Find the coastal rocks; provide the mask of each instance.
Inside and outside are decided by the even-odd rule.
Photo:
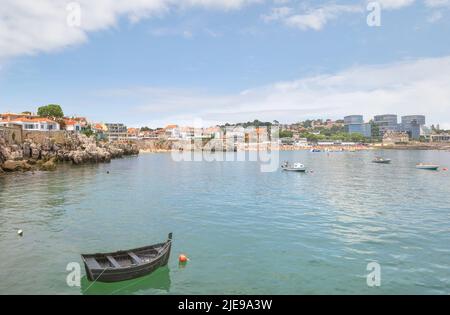
[[[40,159],[41,155],[41,152],[40,145],[32,142],[30,140],[26,140],[22,145],[22,150],[23,158],[27,159],[30,158],[37,160]]]
[[[57,154],[56,155],[58,161],[65,162],[71,161],[71,151],[65,150],[58,150]]]
[[[19,161],[23,159],[23,152],[20,146],[16,145],[8,146],[4,145],[0,145],[0,163],[4,163],[5,161],[10,160]]]
[[[115,151],[113,150],[111,152],[104,148],[98,146],[93,143],[89,143],[84,146],[84,150],[83,147],[79,147],[77,150],[68,152],[67,154],[63,154],[63,159],[66,160],[72,161],[72,163],[77,165],[81,164],[90,163],[101,163],[110,162],[112,158],[116,158]]]
[[[10,149],[5,146],[0,145],[0,164],[3,164],[5,161],[10,159],[10,153],[11,153]]]
[[[10,159],[15,160],[13,161],[18,161],[23,160],[23,152],[20,150],[15,151],[11,152]]]
[[[58,162],[70,162],[76,165],[91,163],[107,163],[116,158],[120,158],[127,155],[135,155],[139,154],[139,149],[136,144],[130,143],[117,143],[97,142],[95,138],[90,138],[81,134],[67,133],[62,141],[55,143],[55,139],[45,138],[38,143],[26,138],[22,144],[9,144],[0,136],[0,169],[8,172],[34,170],[50,171],[55,170]]]
[[[25,159],[31,158],[31,143],[29,142],[24,142],[22,146],[23,156],[23,158],[27,158]]]
[[[87,162],[89,158],[89,156],[87,152],[83,150],[78,150],[76,151],[71,151],[69,154],[69,159],[76,165],[82,164]]]
[[[33,165],[32,166],[37,164],[37,160],[31,158],[27,160],[27,162],[29,165]]]
[[[29,171],[33,168],[25,161],[20,161],[8,160],[3,163],[1,168],[6,172],[25,171]]]
[[[32,144],[31,147],[31,158],[35,159],[39,159],[41,156],[41,152],[39,146],[36,144]]]
[[[52,171],[56,170],[56,167],[55,158],[53,158],[49,160],[41,165],[40,168],[41,171]]]

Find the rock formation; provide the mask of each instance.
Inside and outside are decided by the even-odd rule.
[[[46,138],[38,144],[27,138],[21,145],[17,144],[9,145],[0,135],[0,175],[4,172],[27,171],[37,169],[48,171],[55,170],[57,162],[70,162],[77,165],[88,163],[101,163],[110,162],[111,159],[120,158],[127,155],[135,155],[139,153],[139,149],[135,144],[129,143],[117,143],[99,142],[94,139],[81,134],[75,134],[67,133],[64,143],[57,143],[51,138]]]

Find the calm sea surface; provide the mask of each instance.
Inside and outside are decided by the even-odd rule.
[[[450,294],[450,171],[433,172],[414,169],[417,162],[434,162],[450,168],[450,152],[422,151],[387,151],[382,152],[331,153],[281,152],[280,160],[301,161],[314,172],[305,174],[276,172],[260,173],[260,164],[253,162],[174,162],[169,154],[150,154],[114,161],[110,164],[77,167],[62,166],[56,172],[0,176],[0,294],[24,293],[31,294],[272,294]],[[81,262],[80,253],[108,251],[137,247],[165,240],[169,231],[174,233],[173,250],[169,265],[144,278],[114,284],[88,283],[82,271],[81,287],[69,287],[66,283],[66,265],[70,262]],[[378,262],[381,266],[381,287],[368,288],[366,280],[368,262]],[[394,160],[391,165],[378,165],[370,162],[377,153]],[[183,269],[178,265],[177,256],[185,252],[191,259]],[[23,228],[24,236],[19,238],[15,232]]]

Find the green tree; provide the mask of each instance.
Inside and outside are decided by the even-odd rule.
[[[380,133],[380,129],[378,125],[373,122],[375,121],[371,120],[370,122],[371,126],[371,132],[372,138],[377,139],[379,139],[381,135]]]
[[[300,135],[302,136],[300,137],[304,138],[308,138],[306,139],[310,142],[316,142],[325,140],[327,138],[323,135],[321,134],[318,135],[310,133],[304,133]]]
[[[91,137],[94,133],[92,129],[91,130],[91,126],[87,126],[87,127],[82,129],[81,133],[87,136],[87,137]]]
[[[351,135],[350,133],[350,138],[352,142],[365,142],[365,140],[366,140],[364,136],[358,133],[352,133]]]
[[[305,120],[302,124],[304,128],[311,128],[312,126],[312,120]]]
[[[43,106],[38,108],[38,115],[42,117],[47,117],[56,119],[57,118],[63,118],[64,116],[64,114],[60,105],[54,104],[48,104],[50,105]]]
[[[279,138],[292,138],[293,136],[293,132],[288,130],[283,130],[279,132]]]

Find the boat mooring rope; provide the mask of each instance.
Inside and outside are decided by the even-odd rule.
[[[104,268],[102,272],[100,274],[88,287],[88,288],[85,288],[87,289],[82,292],[85,293],[86,293],[89,288],[90,290],[90,286],[91,288],[93,284],[94,285],[95,283],[108,268]]]

